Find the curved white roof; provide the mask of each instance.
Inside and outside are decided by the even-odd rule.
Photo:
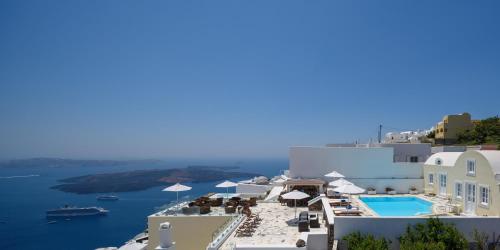
[[[435,163],[438,158],[442,161],[441,162],[440,166],[446,166],[453,167],[459,157],[463,152],[440,152],[432,155],[426,160],[425,165],[439,165]]]
[[[493,172],[495,173],[493,174],[500,174],[500,151],[496,150],[479,150],[475,151],[483,155],[489,162]]]

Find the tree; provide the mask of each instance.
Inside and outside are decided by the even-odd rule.
[[[430,139],[436,138],[435,137],[435,131],[433,130],[429,132],[426,137]]]
[[[461,132],[457,134],[457,141],[459,144],[476,145],[482,144],[489,143],[500,145],[500,117],[491,117],[477,122],[473,129]]]
[[[424,223],[418,223],[412,227],[408,226],[405,233],[399,238],[400,244],[400,249],[405,250],[415,249],[418,250],[435,250],[433,249],[443,250],[468,249],[468,243],[463,234],[456,229],[454,225],[441,222],[438,218],[430,218]]]
[[[358,231],[345,236],[342,239],[347,242],[347,249],[350,250],[388,250],[389,248],[390,241],[389,241],[384,238],[383,237],[378,239],[376,238],[372,235],[363,235]]]

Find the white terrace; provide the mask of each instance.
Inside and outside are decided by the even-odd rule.
[[[236,246],[253,246],[257,245],[262,246],[295,246],[298,239],[304,239],[308,233],[313,233],[320,232],[324,234],[327,231],[323,224],[323,216],[321,212],[318,213],[320,224],[320,228],[310,228],[308,232],[302,233],[298,231],[298,227],[290,225],[287,222],[294,218],[295,210],[293,207],[284,206],[279,203],[258,203],[257,207],[252,207],[252,213],[258,214],[262,221],[256,228],[255,232],[250,237],[240,237],[236,236],[236,232],[233,232],[220,248],[222,250],[231,250]],[[302,211],[307,211],[307,207],[297,207],[297,215]]]

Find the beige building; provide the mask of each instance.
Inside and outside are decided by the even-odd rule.
[[[477,215],[500,216],[500,151],[496,150],[474,150],[463,152],[443,152],[432,155],[424,164],[424,189],[427,194],[432,193],[450,199],[451,203],[459,206],[462,213],[473,215]]]
[[[213,236],[230,221],[235,218],[235,215],[226,215],[219,211],[205,215],[201,215],[165,214],[161,212],[152,215],[148,217],[148,224],[149,240],[147,248],[149,250],[153,250],[157,248],[160,242],[159,233],[160,223],[169,222],[173,229],[172,239],[175,243],[177,250],[206,249],[208,244],[214,240]]]
[[[471,115],[468,113],[461,113],[463,114],[449,115],[444,116],[443,120],[438,123],[435,128],[435,143],[441,145],[447,145],[456,143],[458,133],[468,130],[472,129],[474,125],[471,119]]]

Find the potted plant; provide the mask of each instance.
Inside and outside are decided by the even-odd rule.
[[[418,192],[417,188],[415,186],[411,186],[409,190],[409,193],[412,194],[417,194]]]
[[[367,194],[371,195],[375,195],[376,193],[376,189],[372,187],[368,187],[367,190]]]
[[[385,193],[392,195],[396,194],[396,192],[393,188],[389,187],[386,187],[385,191],[387,192]]]

